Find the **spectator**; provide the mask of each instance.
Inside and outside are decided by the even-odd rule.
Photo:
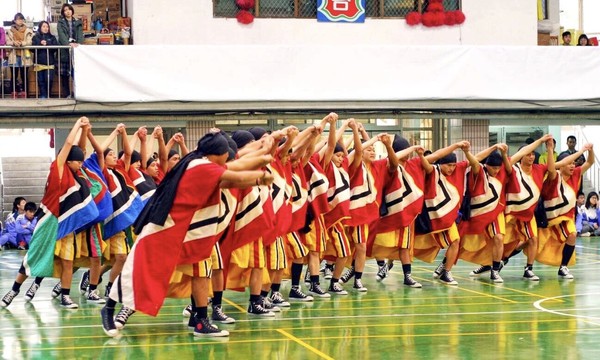
[[[56,49],[37,49],[35,52],[36,64],[35,71],[37,72],[37,76],[39,91],[39,98],[45,99],[49,97],[53,82],[54,76],[54,69],[56,53]],[[50,28],[49,23],[45,21],[41,21],[39,24],[38,31],[34,36],[32,42],[34,46],[58,46],[58,41],[50,32]]]
[[[60,45],[66,46],[68,45],[74,48],[83,43],[84,39],[83,32],[83,26],[81,21],[73,17],[74,13],[74,9],[72,5],[68,4],[64,4],[61,9],[61,17],[58,22],[58,41]],[[72,76],[73,72],[71,57],[71,52],[64,49],[59,50],[60,64],[59,68],[61,87],[61,97],[71,98],[70,83],[70,76]]]
[[[26,199],[23,197],[16,197],[13,203],[13,208],[11,213],[6,217],[4,229],[0,238],[0,248],[4,248],[7,244],[12,247],[16,248],[18,244],[17,244],[16,221],[17,217],[25,212],[24,207],[25,209]]]
[[[566,31],[562,33],[562,38],[564,47],[565,46],[570,46],[571,44],[571,33],[570,31]]]
[[[31,238],[35,227],[37,223],[37,218],[34,216],[36,212],[37,208],[36,204],[33,202],[27,202],[24,207],[25,212],[16,218],[16,228],[18,248],[20,250],[24,250],[28,249]]]
[[[6,35],[5,31],[3,27],[0,27],[0,46],[2,46],[6,45]],[[1,63],[4,59],[4,50],[2,49],[0,49],[0,61]]]
[[[539,164],[547,164],[548,156],[547,151],[545,151],[545,152],[541,154],[539,160]],[[555,162],[558,156],[558,153],[554,150],[553,153]],[[554,149],[556,149],[556,140],[553,138],[552,140],[554,144]]]
[[[34,63],[30,50],[22,48],[32,45],[33,30],[27,27],[24,17],[22,13],[18,13],[14,15],[13,24],[7,34],[6,44],[16,48],[9,50],[8,56],[8,64],[12,69],[12,98],[26,98],[27,96],[25,89],[26,85],[26,68]],[[20,76],[20,82],[18,81]]]
[[[589,236],[600,236],[600,209],[598,209],[598,194],[595,192],[590,192],[587,197],[587,198],[583,212],[581,215],[582,221],[581,223],[582,227],[580,232],[580,236],[584,237]]]
[[[567,143],[568,149],[562,153],[570,154],[568,155],[573,154],[577,152],[576,148],[577,140],[575,136],[571,135],[567,137]],[[581,166],[586,160],[584,155],[582,155],[576,159],[575,162],[576,167]]]
[[[581,34],[578,39],[578,43],[577,46],[591,46],[591,45],[587,36],[588,35],[582,34]]]

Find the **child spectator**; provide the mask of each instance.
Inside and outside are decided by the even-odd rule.
[[[19,215],[24,213],[24,208],[27,200],[23,197],[16,197],[13,203],[13,208],[11,213],[7,217],[5,221],[5,225],[1,236],[0,237],[0,248],[4,248],[7,244],[15,248],[17,247],[16,220]]]
[[[36,212],[37,208],[36,204],[33,202],[27,202],[25,205],[25,213],[18,216],[16,220],[16,228],[18,248],[20,250],[24,250],[28,249],[31,238],[34,230],[37,223],[37,218],[34,216]]]
[[[49,97],[54,78],[54,71],[56,60],[56,49],[36,49],[35,54],[36,63],[35,70],[37,73],[37,78],[39,90],[39,98],[44,99]],[[58,46],[58,41],[50,32],[50,28],[49,23],[45,21],[40,21],[38,31],[34,36],[32,42],[34,46]]]
[[[584,237],[589,236],[600,236],[600,209],[598,209],[598,194],[595,192],[590,192],[587,197],[585,205],[585,209],[581,215],[582,222],[581,223],[582,227],[580,236]]]

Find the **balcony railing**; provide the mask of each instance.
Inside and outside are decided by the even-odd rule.
[[[34,46],[22,47],[0,46],[0,78],[1,82],[0,91],[0,99],[34,99],[57,98],[74,98],[74,91],[72,78],[73,60],[71,46]],[[10,54],[13,50],[21,52],[21,61],[14,64],[9,64]],[[68,62],[61,62],[61,56],[68,51]]]

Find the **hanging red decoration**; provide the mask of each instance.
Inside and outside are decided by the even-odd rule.
[[[429,12],[427,12],[423,14],[421,19],[424,26],[429,27],[435,26],[434,25],[434,19],[433,21],[434,14]]]
[[[235,0],[236,4],[240,9],[244,10],[248,10],[255,7],[255,0]]]
[[[420,13],[416,12],[411,12],[406,15],[406,20],[407,24],[411,26],[415,26],[421,23],[421,19],[422,17]]]
[[[465,14],[460,10],[456,10],[455,12],[454,10],[454,15],[456,20],[456,24],[462,24],[465,22],[466,18]]]
[[[244,10],[240,10],[237,14],[236,17],[238,22],[246,25],[252,23],[254,19],[254,16],[248,11]]]
[[[444,11],[444,7],[443,4],[439,3],[430,3],[428,7],[427,8],[427,12],[442,12]]]
[[[445,13],[445,22],[444,20],[445,25],[452,26],[456,24],[456,19],[455,15],[453,11],[451,11]]]

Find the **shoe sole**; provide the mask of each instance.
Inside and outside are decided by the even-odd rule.
[[[260,317],[275,317],[275,314],[272,312],[260,314],[257,314],[248,312],[249,315]]]
[[[417,284],[411,285],[407,284],[403,284],[403,285],[408,287],[411,288],[422,288],[422,284]]]
[[[125,326],[126,325],[119,322],[115,321],[115,325],[117,329],[118,330],[122,330]],[[193,331],[193,328],[192,329]]]
[[[368,290],[368,289],[364,287],[362,288],[352,288],[358,292],[367,292]]]
[[[458,282],[454,281],[455,282],[448,282],[441,280],[439,280],[440,283],[446,285],[454,286],[458,286]]]
[[[235,319],[231,318],[230,318],[226,320],[220,320],[212,319],[213,321],[223,324],[233,324],[237,321]]]
[[[335,292],[331,291],[328,293],[338,295],[348,295],[348,292],[347,291],[341,292]]]
[[[196,337],[227,337],[229,336],[229,332],[225,330],[221,330],[220,332],[216,333],[196,333],[195,331],[193,335]]]
[[[290,297],[289,300],[291,302],[309,302],[314,301],[314,299],[313,297],[299,298],[294,298]]]
[[[312,292],[309,292],[310,295],[321,298],[330,298],[331,296],[331,295],[327,293],[321,294],[316,293]]]
[[[88,303],[97,304],[105,304],[106,302],[106,300],[105,299],[93,300],[86,299],[87,304]]]
[[[61,307],[67,309],[71,310],[75,310],[78,309],[79,306],[77,305],[62,305],[61,303]]]
[[[291,306],[289,302],[284,302],[286,303],[277,304],[273,303],[272,305],[275,307],[289,307]]]
[[[191,313],[187,311],[183,311],[182,314],[183,316],[187,318],[191,317]]]

